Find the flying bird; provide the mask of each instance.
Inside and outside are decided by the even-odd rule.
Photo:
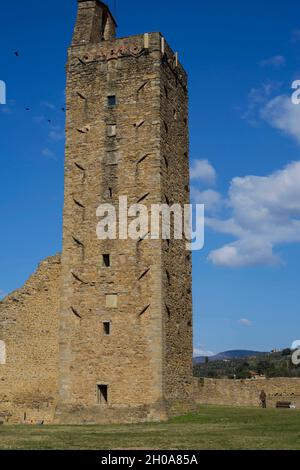
[[[25,108],[26,111],[30,111],[30,108]]]
[[[14,54],[16,57],[19,57],[19,52],[17,51],[15,51]]]
[[[61,109],[64,113],[66,110],[63,106]]]

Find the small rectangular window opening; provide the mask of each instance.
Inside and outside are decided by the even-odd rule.
[[[106,267],[110,267],[110,255],[108,254],[103,254],[103,266]]]
[[[111,95],[109,96],[108,97],[108,106],[112,107],[115,106],[116,106],[116,95]]]
[[[108,386],[106,385],[97,385],[97,398],[98,404],[107,404],[108,402]]]
[[[109,334],[110,336],[110,330],[111,330],[110,326],[110,322],[103,322],[103,328],[104,334],[108,336]]]

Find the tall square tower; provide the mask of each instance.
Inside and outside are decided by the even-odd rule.
[[[150,208],[152,204],[189,204],[189,161],[187,76],[182,66],[160,33],[151,33],[116,39],[116,23],[108,7],[98,0],[78,0],[78,14],[72,44],[69,50],[67,69],[67,104],[65,186],[60,323],[59,392],[56,420],[62,423],[96,423],[162,420],[169,416],[190,410],[192,405],[192,331],[191,254],[186,249],[185,239],[153,239],[149,235],[136,240],[131,239],[99,240],[96,234],[97,220],[96,211],[100,204],[107,203],[118,207],[120,197],[127,197],[128,205],[142,203]]]

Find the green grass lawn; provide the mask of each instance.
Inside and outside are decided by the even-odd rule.
[[[125,425],[80,426],[0,426],[0,449],[88,449],[92,450],[139,449],[162,449],[166,450],[199,449],[281,449],[300,449],[300,410],[290,410],[237,408],[220,406],[200,406],[198,413],[172,419],[168,423]]]

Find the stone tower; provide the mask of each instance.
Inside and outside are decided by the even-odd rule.
[[[189,203],[189,164],[187,75],[160,33],[150,33],[117,39],[115,21],[108,7],[99,0],[78,0],[78,14],[72,44],[69,50],[67,69],[67,108],[64,222],[61,287],[59,374],[59,397],[55,421],[63,423],[95,423],[158,420],[192,409],[192,329],[191,274],[191,255],[186,249],[185,240],[156,240],[146,237],[136,240],[99,240],[96,235],[97,218],[96,211],[100,203],[109,203],[118,206],[120,196],[128,196],[128,204]]]

